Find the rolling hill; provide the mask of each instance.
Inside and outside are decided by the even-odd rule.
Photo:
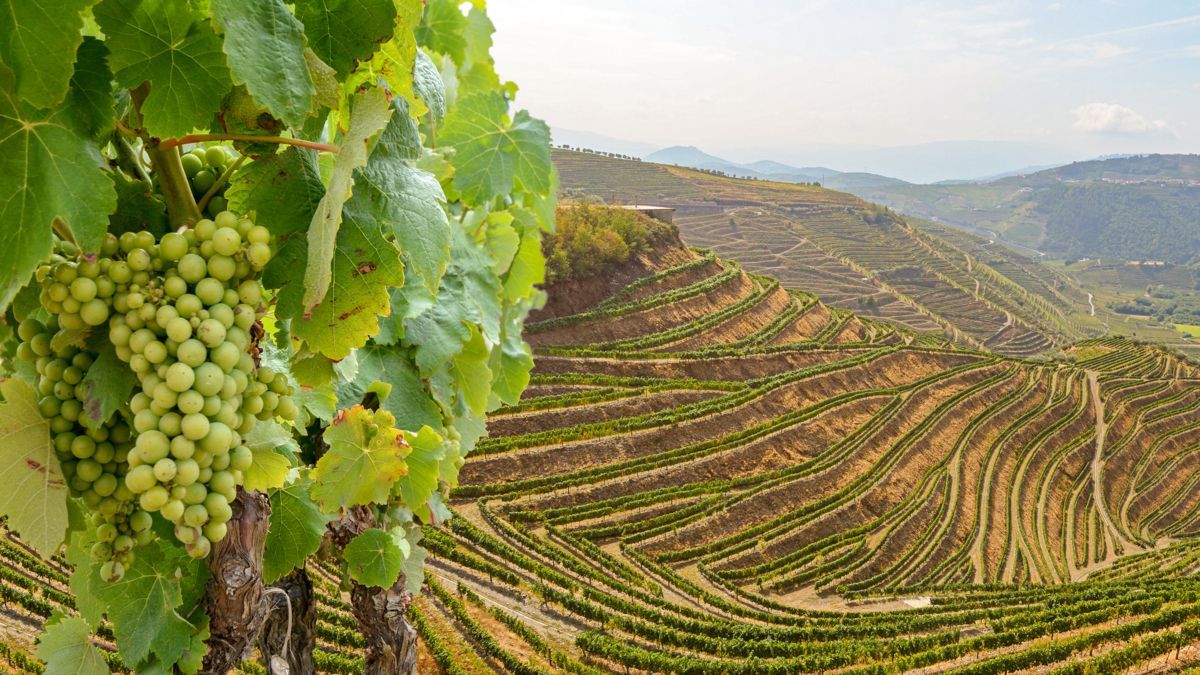
[[[1149,155],[1083,162],[988,182],[924,185],[897,182],[851,185],[827,184],[909,214],[964,227],[1060,258],[1087,258],[1108,257],[1136,260],[1154,259],[1179,264],[1200,261],[1200,159],[1198,155]]]
[[[426,527],[429,584],[410,611],[421,638],[418,669],[423,673],[700,673],[897,672],[918,668],[988,673],[1044,668],[1077,673],[1171,669],[1200,662],[1200,538],[1200,369],[1162,349],[1106,337],[1072,346],[1066,359],[1048,363],[1002,358],[856,316],[707,252],[667,240],[592,278],[592,300],[543,311],[527,328],[537,367],[524,399],[490,417],[487,437],[464,466],[450,505],[456,516],[443,528]],[[65,561],[39,559],[13,537],[0,538],[0,595],[5,601],[0,663],[15,672],[41,672],[28,647],[41,621],[68,603]],[[317,597],[315,665],[320,672],[360,673],[362,640],[333,570],[310,567]],[[102,626],[97,643],[110,649]]]
[[[634,162],[572,151],[554,150],[554,158],[567,196],[592,194],[612,203],[660,204],[677,208],[675,220],[688,244],[713,248],[721,256],[741,263],[748,271],[775,276],[787,287],[814,293],[829,305],[917,330],[938,333],[968,345],[1020,357],[1046,353],[1075,340],[1108,333],[1134,330],[1112,321],[1112,313],[1102,306],[1092,316],[1087,294],[1071,279],[1003,246],[936,224],[905,219],[848,194],[813,186],[729,178],[702,171],[647,162]],[[1139,325],[1141,334],[1152,330]]]

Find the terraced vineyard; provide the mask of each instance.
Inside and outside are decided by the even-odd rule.
[[[917,330],[940,333],[962,344],[1014,356],[1034,356],[1076,340],[1106,334],[1106,312],[1091,316],[1087,295],[1065,276],[1055,274],[1025,257],[975,237],[927,223],[908,222],[852,196],[816,187],[728,178],[684,168],[624,160],[565,150],[553,151],[567,194],[588,193],[615,203],[654,203],[677,208],[676,220],[686,240],[743,264],[747,270],[777,278],[784,286],[814,293],[829,305]]]
[[[489,419],[489,434],[463,468],[447,526],[425,529],[431,582],[411,611],[421,639],[420,673],[595,673],[996,672],[1041,669],[1067,673],[1168,670],[1200,660],[1200,455],[1200,368],[1166,350],[1110,337],[1078,343],[1062,361],[1030,362],[998,356],[854,315],[712,254],[675,247],[645,255],[594,285],[595,304],[562,315],[544,311],[527,330],[536,351],[535,379],[523,400]],[[31,643],[42,620],[70,604],[65,560],[42,561],[12,537],[0,541],[0,662],[14,672],[42,672]],[[318,598],[315,665],[320,672],[361,673],[363,641],[334,572],[310,566]],[[111,649],[106,626],[95,639]]]

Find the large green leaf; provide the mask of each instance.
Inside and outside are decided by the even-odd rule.
[[[256,212],[256,223],[269,229],[280,241],[281,245],[288,245],[293,241],[303,242],[303,236],[325,192],[320,176],[315,151],[291,147],[283,152],[266,156],[249,163],[235,174],[225,195],[232,209],[241,213]],[[293,277],[295,270],[285,270],[287,278]]]
[[[106,43],[110,51],[109,63],[119,84],[132,89],[149,80],[151,89],[141,108],[146,128],[155,136],[166,138],[182,136],[197,128],[207,127],[232,84],[220,38],[215,34],[209,19],[187,0],[103,0],[94,10],[95,16],[107,37]]]
[[[357,62],[368,60],[381,43],[385,42],[395,32],[396,10],[393,0],[297,0],[296,13],[303,25],[313,51],[324,61],[344,76],[351,71]]]
[[[11,72],[0,66],[0,276],[0,310],[6,308],[17,292],[28,280],[34,270],[51,252],[51,225],[57,220],[68,226],[81,246],[88,250],[97,250],[104,235],[109,213],[116,207],[116,195],[111,180],[104,172],[105,161],[96,145],[90,142],[85,129],[71,115],[71,106],[64,106],[56,111],[41,111],[19,101],[14,94]]]
[[[368,389],[376,382],[381,382],[389,386],[389,393],[380,403],[381,407],[394,415],[397,427],[404,430],[417,430],[427,425],[436,428],[441,428],[440,409],[429,393],[425,383],[411,360],[408,349],[370,344],[358,351],[359,370],[355,378],[338,386],[337,391],[339,406],[347,407],[360,403]]]
[[[94,591],[106,603],[108,617],[112,624],[122,660],[129,665],[139,664],[152,655],[164,664],[172,664],[179,660],[189,648],[198,629],[181,615],[190,612],[190,601],[198,600],[207,571],[202,561],[192,560],[181,547],[172,542],[160,540],[139,547],[134,561],[119,581],[94,585]]]
[[[466,59],[467,41],[464,33],[467,27],[467,19],[459,8],[459,3],[454,0],[427,0],[421,23],[416,32],[419,43],[434,51],[448,55],[458,65],[463,65]]]
[[[79,45],[74,72],[71,78],[68,95],[63,105],[67,106],[70,117],[76,124],[81,132],[98,141],[104,142],[114,129],[115,109],[115,99],[113,94],[112,75],[107,62],[108,51],[103,42],[96,38],[88,37]]]
[[[518,185],[525,190],[543,193],[550,188],[553,169],[549,152],[550,130],[545,123],[532,117],[525,111],[518,111],[510,122],[508,115],[508,103],[500,93],[490,92],[465,97],[449,112],[439,137],[442,142],[455,146],[456,152],[450,161],[456,170],[454,183],[466,203],[474,205],[483,204],[498,196],[507,195]]]
[[[318,205],[308,230],[308,253],[304,281],[305,290],[303,302],[306,314],[323,301],[333,281],[332,265],[337,247],[337,235],[343,219],[343,206],[350,197],[354,183],[353,174],[355,170],[366,165],[374,137],[385,128],[393,112],[382,89],[372,88],[356,95],[353,103],[349,128],[343,138],[325,194]]]
[[[82,39],[82,11],[94,4],[97,0],[13,0],[0,4],[0,62],[8,66],[14,72],[15,88],[12,93],[38,108],[49,108],[58,103],[65,97],[73,70],[76,53]]]
[[[380,227],[394,236],[396,243],[404,254],[412,272],[431,290],[436,289],[449,260],[450,250],[450,227],[442,205],[445,198],[438,180],[431,174],[412,166],[410,162],[420,154],[420,137],[403,100],[397,97],[393,103],[397,107],[366,167],[355,174],[355,189],[361,191],[364,199],[359,202],[369,206],[368,215],[378,221]]]
[[[331,518],[321,512],[310,496],[311,480],[301,479],[271,493],[271,521],[265,545],[263,563],[263,575],[265,583],[271,583],[305,562],[320,546],[326,525]]]
[[[0,514],[7,516],[9,526],[42,555],[47,558],[56,553],[63,542],[68,523],[67,502],[67,487],[51,441],[49,423],[42,416],[36,404],[36,394],[32,387],[16,377],[0,382],[0,393],[4,400],[0,405],[0,476],[4,476],[4,489],[0,491]]]
[[[324,439],[330,448],[318,462],[312,473],[314,482],[311,494],[325,512],[330,513],[355,505],[387,503],[389,494],[396,481],[407,473],[405,458],[411,450],[400,431],[394,427],[394,418],[386,411],[370,411],[360,405],[339,412],[324,433]]]
[[[127,365],[118,358],[111,344],[106,341],[95,361],[88,369],[81,383],[83,389],[82,410],[78,419],[84,426],[93,429],[98,428],[110,419],[113,413],[130,400],[133,388],[137,381],[137,376]]]
[[[304,54],[306,43],[302,25],[292,14],[282,0],[211,0],[215,20],[224,30],[224,48],[236,83],[244,84],[255,100],[292,127],[299,128],[312,109],[315,90]]]
[[[379,329],[378,317],[390,313],[389,287],[399,286],[404,283],[403,263],[398,249],[384,237],[379,225],[369,213],[365,198],[357,194],[345,205],[343,222],[337,236],[330,289],[324,300],[309,313],[302,314],[301,283],[290,283],[281,291],[278,310],[281,317],[293,317],[292,331],[313,350],[335,360],[346,358],[353,349],[363,346]]]
[[[91,642],[89,624],[81,617],[61,617],[56,621],[48,622],[39,638],[37,650],[38,658],[45,662],[45,675],[107,675],[111,672],[98,648]]]
[[[249,469],[244,472],[244,486],[246,490],[267,492],[272,489],[281,488],[285,483],[292,463],[288,455],[294,456],[299,449],[288,430],[274,421],[260,421],[245,437],[246,446],[250,449],[253,455],[253,461]]]
[[[390,587],[398,578],[408,551],[408,543],[402,536],[398,537],[381,529],[373,528],[365,531],[354,538],[345,548],[344,555],[350,577],[364,586]]]
[[[426,522],[431,522],[428,516],[429,508],[427,502],[439,485],[439,468],[446,455],[444,438],[427,426],[421,428],[418,433],[405,432],[405,438],[413,450],[406,460],[409,473],[396,482],[395,491],[401,498],[403,505],[409,508]]]

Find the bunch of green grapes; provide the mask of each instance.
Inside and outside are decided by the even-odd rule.
[[[18,326],[18,358],[34,365],[36,373],[34,384],[39,396],[38,409],[50,423],[54,446],[71,494],[81,499],[93,512],[92,522],[97,540],[91,555],[102,564],[101,573],[107,579],[119,579],[132,561],[134,544],[149,541],[151,516],[137,507],[134,494],[125,485],[128,452],[133,448],[128,406],[103,423],[88,425],[83,424],[84,378],[99,354],[84,347],[79,328],[103,323],[116,285],[107,277],[108,262],[70,261],[77,252],[70,243],[60,243],[57,252],[36,272],[42,285],[40,301],[51,316],[44,322],[30,316]]]
[[[222,173],[237,158],[234,149],[221,146],[207,147],[197,147],[182,155],[183,166],[195,199],[199,200],[210,190]],[[207,204],[205,210],[208,215],[213,217],[227,209],[228,203],[224,195],[229,184],[227,180],[217,191]]]
[[[225,536],[234,498],[254,455],[241,441],[258,421],[280,417],[293,421],[298,413],[287,378],[270,369],[256,367],[258,320],[264,311],[263,289],[257,277],[271,257],[269,231],[226,210],[181,232],[165,234],[159,241],[147,231],[106,237],[99,257],[83,257],[67,242],[38,271],[42,304],[52,318],[45,322],[32,318],[20,324],[18,357],[33,362],[38,372],[39,408],[51,422],[55,446],[73,493],[92,508],[97,543],[92,550],[105,579],[118,580],[133,559],[134,544],[148,540],[154,512],[175,525],[175,534],[193,557],[202,558]],[[93,345],[95,334],[106,335],[116,354],[137,375],[138,387],[130,401],[109,422],[90,430],[79,421],[85,392],[79,385],[97,355],[77,345]]]
[[[263,311],[263,289],[256,277],[271,258],[268,230],[225,210],[180,233],[167,233],[159,242],[147,241],[144,232],[122,237],[119,245],[125,259],[112,264],[122,271],[154,270],[148,284],[119,287],[113,298],[114,315],[109,322],[109,337],[118,355],[137,375],[140,387],[130,401],[135,445],[128,455],[125,485],[137,496],[140,508],[159,514],[175,525],[175,534],[193,557],[202,558],[225,536],[232,503],[254,456],[241,441],[257,422],[279,416],[292,421],[298,415],[287,380],[268,368],[257,368],[252,353],[257,321]]]

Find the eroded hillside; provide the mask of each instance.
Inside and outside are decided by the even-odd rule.
[[[723,257],[740,263],[749,271],[774,277],[786,287],[814,293],[830,305],[918,330],[939,333],[966,345],[1015,356],[1043,354],[1074,340],[1105,334],[1104,318],[1091,315],[1086,293],[1065,278],[1012,251],[971,239],[965,247],[931,228],[919,227],[853,196],[813,186],[734,179],[678,167],[631,161],[566,150],[553,151],[564,189],[619,203],[655,203],[677,208],[676,222],[689,244],[710,247]]]

